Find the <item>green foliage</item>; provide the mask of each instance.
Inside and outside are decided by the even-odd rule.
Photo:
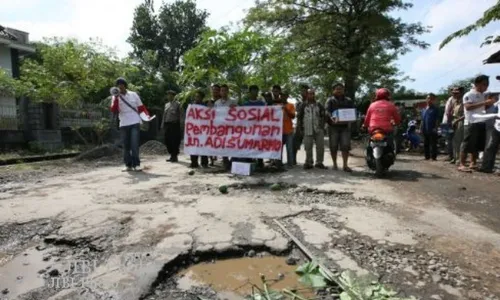
[[[241,101],[249,85],[257,84],[262,90],[267,90],[273,84],[287,85],[291,86],[291,79],[295,72],[294,61],[294,52],[288,52],[282,39],[256,31],[246,29],[232,33],[224,29],[217,31],[211,30],[204,32],[198,45],[186,53],[183,57],[184,66],[180,82],[182,86],[188,89],[205,89],[213,83],[225,83],[229,85],[235,97]]]
[[[117,77],[126,75],[135,69],[125,61],[119,60],[113,50],[102,45],[101,41],[93,40],[83,43],[73,39],[49,38],[37,44],[37,55],[33,58],[29,58],[23,61],[21,68],[21,81],[28,96],[37,101],[55,102],[62,106],[74,106],[82,102],[97,103],[108,95],[110,86],[113,86]]]
[[[457,87],[462,87],[466,90],[464,91],[468,91],[472,85],[473,81],[474,83],[475,75],[474,77],[470,77],[453,81],[452,83],[445,87],[441,88],[439,94],[445,95],[449,95],[449,92],[452,88]]]
[[[93,124],[92,128],[96,136],[97,142],[98,145],[102,145],[104,141],[104,137],[108,134],[111,128],[111,122],[109,118],[103,118],[98,122],[94,124]]]
[[[17,97],[21,96],[27,92],[25,86],[19,80],[15,79],[3,69],[0,69],[0,95],[13,97]]]
[[[155,14],[152,1],[147,1],[136,8],[134,18],[131,35],[128,40],[133,48],[133,57],[138,59],[141,63],[145,64],[150,68],[157,71],[165,69],[171,72],[178,70],[179,60],[184,53],[195,46],[198,38],[205,28],[206,20],[209,14],[204,10],[197,9],[196,2],[191,0],[183,1],[178,0],[172,3],[167,2],[163,4],[158,14]]]
[[[297,268],[296,273],[300,275],[300,282],[307,286],[315,288],[322,288],[327,286],[327,282],[325,278],[320,271],[319,265],[315,262],[307,262]]]
[[[195,1],[176,1],[172,3],[164,3],[157,14],[153,8],[153,1],[146,0],[143,4],[139,5],[135,11],[131,34],[128,40],[134,49],[131,55],[137,66],[137,71],[132,74],[129,79],[136,84],[144,103],[148,105],[159,106],[163,105],[167,90],[182,91],[178,84],[180,59],[185,52],[195,46],[201,33],[206,28],[205,23],[208,15],[206,11],[197,9]]]
[[[287,38],[287,45],[298,54],[296,62],[300,68],[298,77],[309,78],[316,82],[324,90],[328,92],[333,81],[344,81],[348,95],[353,98],[360,87],[371,85],[379,86],[397,82],[401,75],[393,64],[399,55],[408,52],[411,46],[426,48],[428,44],[418,40],[418,36],[428,31],[419,24],[409,24],[390,16],[391,11],[408,9],[412,5],[399,0],[337,1],[267,0],[258,3],[256,7],[251,9],[246,19],[246,24],[259,28],[265,28],[272,31],[280,30]]]
[[[439,49],[441,49],[453,40],[460,37],[466,36],[472,32],[484,27],[490,23],[500,20],[500,1],[496,1],[498,2],[485,11],[482,17],[477,20],[472,24],[462,29],[457,31],[446,37],[440,45]],[[496,43],[500,42],[500,36],[492,37],[494,36],[488,36],[483,44],[483,45],[487,45],[492,43]]]

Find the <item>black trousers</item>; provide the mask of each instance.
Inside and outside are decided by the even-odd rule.
[[[303,141],[303,135],[301,135],[296,129],[294,136],[293,144],[294,152],[293,164],[297,164],[297,155]]]
[[[424,133],[424,148],[425,158],[428,159],[436,159],[438,154],[438,146],[437,148],[438,137],[437,133]]]
[[[199,156],[192,155],[190,156],[191,160],[191,164],[194,166],[198,166],[199,164],[198,160]],[[208,166],[208,156],[201,156],[201,165],[204,166]]]
[[[171,156],[176,157],[179,155],[180,151],[180,145],[182,138],[181,133],[182,135],[180,122],[169,122],[164,124],[165,132],[165,143],[168,151]]]

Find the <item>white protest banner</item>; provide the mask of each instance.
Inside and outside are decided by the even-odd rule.
[[[189,105],[186,115],[184,139],[184,153],[191,155],[214,156],[245,158],[281,159],[282,145],[283,112],[281,106],[245,107],[218,107],[210,108],[199,105]]]

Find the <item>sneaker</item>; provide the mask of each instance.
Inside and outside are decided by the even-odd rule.
[[[133,171],[132,167],[126,167],[122,169],[122,172],[129,172]]]
[[[139,166],[137,166],[132,169],[137,172],[141,172],[142,170],[143,169]]]
[[[313,169],[313,166],[309,164],[306,164],[302,167],[306,170]]]
[[[326,167],[321,163],[317,163],[319,164],[315,164],[315,168],[322,169],[327,169],[327,167]]]

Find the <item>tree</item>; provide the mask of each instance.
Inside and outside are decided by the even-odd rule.
[[[401,54],[408,52],[411,46],[425,48],[429,45],[416,38],[428,30],[419,23],[405,23],[400,19],[390,16],[391,11],[410,8],[411,4],[398,0],[329,1],[281,0],[264,0],[251,9],[246,19],[248,25],[266,28],[273,31],[280,30],[288,37],[288,41],[300,55],[302,70],[300,75],[307,77],[316,76],[344,81],[348,95],[353,98],[360,87],[365,83],[388,73],[396,76],[400,75],[395,67],[386,68]]]
[[[259,32],[246,29],[232,33],[225,29],[206,31],[202,36],[198,45],[183,56],[183,70],[181,78],[181,84],[188,89],[205,88],[216,82],[223,82],[228,84],[238,99],[242,99],[243,93],[249,85],[256,84],[263,88],[269,87],[273,84],[281,84],[287,86],[294,73],[293,58],[293,52],[286,51],[282,40]]]
[[[23,96],[27,91],[25,86],[20,81],[15,79],[3,69],[0,69],[0,96],[16,97]]]
[[[441,49],[454,39],[468,35],[472,32],[484,27],[490,23],[500,20],[500,1],[496,1],[498,2],[484,12],[483,16],[470,25],[453,33],[444,39],[440,45],[439,49]],[[496,43],[500,42],[500,36],[488,36],[483,44],[487,44]]]
[[[63,106],[77,105],[83,102],[97,103],[108,95],[110,86],[113,86],[117,77],[124,76],[133,69],[126,61],[119,60],[113,50],[102,45],[100,41],[94,40],[84,43],[71,39],[51,38],[37,44],[37,55],[33,58],[28,58],[22,62],[20,79],[26,94],[36,101],[56,102]]]
[[[178,70],[180,57],[188,50],[195,46],[199,36],[206,28],[205,23],[209,14],[204,10],[197,9],[195,2],[191,0],[184,1],[178,0],[172,3],[164,3],[160,9],[160,11],[156,16],[153,6],[153,2],[147,0],[135,9],[132,31],[128,41],[132,45],[133,49],[132,56],[137,59],[142,63],[157,71],[165,69],[171,72]]]
[[[453,81],[450,85],[447,86],[440,89],[439,94],[445,95],[444,94],[448,95],[451,89],[457,87],[463,87],[465,90],[466,91],[471,87],[473,82],[474,82],[475,77],[470,77],[466,78]]]

